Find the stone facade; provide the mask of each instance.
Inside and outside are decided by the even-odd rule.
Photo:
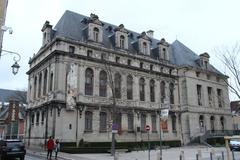
[[[45,23],[42,30],[43,34],[43,43],[39,52],[30,59],[28,95],[28,106],[26,123],[27,127],[26,136],[28,144],[43,144],[47,137],[52,136],[59,139],[63,142],[78,142],[82,140],[86,142],[110,142],[112,137],[111,128],[113,121],[113,117],[116,117],[116,123],[118,127],[117,142],[138,142],[147,140],[147,134],[144,128],[147,124],[151,126],[150,141],[159,141],[161,131],[163,141],[177,141],[182,144],[186,144],[209,130],[232,130],[232,123],[227,86],[224,82],[227,78],[208,63],[209,57],[207,53],[197,56],[192,51],[190,57],[196,57],[190,62],[195,65],[188,65],[191,60],[187,59],[180,63],[182,57],[176,58],[177,54],[184,54],[190,50],[178,41],[170,44],[163,39],[159,41],[144,32],[140,34],[125,29],[123,25],[116,26],[100,21],[97,15],[91,14],[90,18],[68,11],[67,10],[53,30],[49,22]],[[169,115],[167,120],[160,120],[159,112],[165,108],[169,109]]]

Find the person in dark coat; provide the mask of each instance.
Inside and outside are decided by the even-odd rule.
[[[52,152],[54,148],[54,141],[51,136],[50,136],[47,142],[47,159],[50,158],[50,160],[51,160],[52,154]]]

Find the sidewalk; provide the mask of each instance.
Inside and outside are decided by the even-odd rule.
[[[62,152],[58,152],[58,159],[63,160],[92,160],[94,159],[90,159],[85,157],[81,157],[81,155],[75,156],[78,154],[71,154]],[[26,150],[27,154],[32,155],[43,158],[46,158],[47,156],[47,151],[41,150],[43,149],[35,148],[31,148]],[[53,150],[52,159],[54,159],[55,153]]]
[[[163,149],[163,160],[179,160],[180,158],[180,154],[183,150],[184,154],[185,160],[196,160],[196,154],[201,151],[201,153],[203,160],[210,160],[210,153],[213,149],[213,148],[211,148],[200,146],[187,146],[183,147],[173,148],[167,149]],[[112,160],[115,158],[109,154],[105,153],[106,154],[71,154],[60,152],[58,153],[59,160]],[[147,150],[145,151],[135,151],[127,153],[116,153],[117,159],[118,160],[147,160],[148,158],[148,152]],[[214,154],[214,160],[218,159],[222,156],[222,152],[224,152],[224,156],[226,159],[226,150],[223,146],[219,148],[214,148]],[[42,150],[37,150],[31,149],[26,151],[28,154],[44,157],[46,158],[47,152]],[[151,156],[151,160],[156,160],[160,158],[157,158],[160,150],[151,150],[150,155]],[[240,155],[239,151],[235,153],[235,159],[239,160]]]

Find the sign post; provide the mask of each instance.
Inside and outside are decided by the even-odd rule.
[[[147,125],[146,124],[145,129],[148,133],[148,160],[150,160],[150,144],[149,135],[150,127],[151,126]]]
[[[161,120],[167,120],[168,119],[169,109],[163,109],[161,110],[160,111],[160,116],[159,114],[160,118],[160,126],[159,130],[160,134],[160,160],[162,160],[162,136],[161,131],[162,133],[162,127],[161,129],[162,125],[161,122],[162,124]]]

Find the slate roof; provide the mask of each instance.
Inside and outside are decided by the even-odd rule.
[[[18,100],[16,93],[17,92],[22,92],[24,94],[28,94],[24,91],[11,90],[5,89],[0,89],[0,103],[8,103],[10,99],[11,100],[15,101]]]
[[[86,21],[90,18],[89,17],[70,11],[67,10],[60,19],[54,28],[54,32],[52,33],[52,37],[62,37],[73,40],[78,41],[86,41],[87,39],[87,25]],[[177,40],[170,44],[169,50],[170,56],[170,63],[180,66],[189,66],[197,68],[201,68],[197,62],[195,61],[200,58],[199,57],[199,56],[179,41]],[[114,25],[104,22],[100,20],[104,25],[103,26],[103,45],[108,48],[114,48],[114,39],[113,37],[114,33],[114,29],[118,27]],[[129,45],[128,44],[129,50],[129,54],[138,54],[137,45],[137,38],[140,34],[130,30],[126,29],[129,33],[128,39]],[[155,59],[158,59],[158,47],[157,43],[161,41],[156,39],[152,38],[151,39],[151,54],[150,56]],[[214,72],[218,74],[223,75],[223,74],[216,69],[211,65],[208,69],[209,71]]]

